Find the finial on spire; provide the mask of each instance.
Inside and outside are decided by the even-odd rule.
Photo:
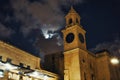
[[[71,4],[71,9],[73,9],[73,6]]]
[[[72,13],[76,13],[75,9],[74,9],[72,5],[71,8],[69,12]]]

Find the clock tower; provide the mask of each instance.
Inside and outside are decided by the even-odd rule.
[[[69,12],[65,17],[66,21],[66,26],[64,30],[62,30],[63,34],[64,42],[64,51],[67,51],[72,49],[79,48],[86,50],[86,44],[85,35],[86,31],[84,30],[80,24],[80,17],[78,13],[73,9],[73,8],[72,6]]]
[[[83,69],[82,62],[84,62],[87,57],[85,56],[87,56],[86,47],[86,43],[85,34],[86,32],[80,24],[80,17],[78,13],[72,8],[74,7],[71,7],[70,11],[68,13],[65,17],[66,21],[66,26],[64,30],[62,30],[64,43],[64,74],[65,72],[64,76],[64,80],[86,80],[86,72],[85,70],[86,68]]]

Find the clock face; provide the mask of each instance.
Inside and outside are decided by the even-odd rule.
[[[74,39],[74,34],[73,33],[69,33],[66,37],[66,41],[67,43],[71,43]]]
[[[83,43],[84,43],[84,38],[82,34],[80,32],[79,35],[78,34],[80,42]]]

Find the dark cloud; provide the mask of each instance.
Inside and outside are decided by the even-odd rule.
[[[58,42],[58,39],[57,39],[59,36],[57,35],[49,39],[44,39],[44,37],[42,36],[37,39],[37,43],[35,45],[37,45],[39,48],[41,52],[44,52],[44,54],[43,55],[50,54],[50,53],[55,53],[56,52],[62,51],[63,49],[62,49],[61,44],[62,42],[61,43],[57,43]],[[61,46],[58,46],[58,44]],[[56,38],[56,37],[58,37]],[[39,39],[40,38],[40,39]]]
[[[9,24],[10,21],[12,22],[12,17],[14,16],[14,12],[12,6],[10,2],[10,0],[0,0],[0,39],[4,39],[3,40],[10,38],[15,32],[11,27],[11,25],[10,24],[13,24],[11,23]]]
[[[45,1],[41,0],[33,0],[35,1],[31,0],[11,0],[11,2],[13,6],[13,8],[15,11],[16,18],[21,20],[21,22],[22,20],[24,24],[21,28],[21,32],[22,31],[24,35],[29,34],[29,33],[32,29],[41,28],[43,31],[43,29],[47,31],[53,29],[53,30],[57,30],[61,28],[63,26],[61,26],[64,22],[64,14],[60,7],[62,5],[64,5],[64,3],[68,4],[73,2],[76,3],[81,3],[82,0],[73,0],[75,1],[71,0],[43,0]],[[45,29],[44,25],[46,25],[46,26],[48,25]],[[51,29],[50,25],[49,27],[50,24],[52,27]],[[44,1],[44,5],[43,3]]]
[[[9,18],[13,16],[14,13],[12,7],[10,3],[10,0],[0,0],[0,23],[5,24],[7,19],[8,19],[8,16]]]
[[[0,37],[4,38],[8,38],[15,32],[11,29],[6,27],[2,24],[0,22]]]
[[[16,39],[17,39],[21,38],[19,35],[21,36],[21,33],[24,38],[22,37],[22,39],[20,40],[24,41],[24,39],[28,39],[30,39],[25,41],[29,41],[32,45],[33,44],[39,43],[40,45],[38,46],[42,52],[46,53],[50,53],[62,50],[61,47],[63,43],[62,44],[62,39],[60,35],[60,29],[64,27],[63,25],[65,21],[64,22],[64,17],[65,15],[63,10],[62,12],[61,6],[64,5],[64,7],[70,7],[71,4],[75,4],[80,3],[83,1],[81,0],[45,0],[8,0],[4,1],[1,1],[0,10],[1,10],[0,15],[0,23],[1,21],[0,30],[0,36],[9,37],[13,34],[15,35],[11,38],[16,37]],[[15,44],[19,43],[19,40],[14,40],[18,42]],[[53,50],[50,49],[54,47],[56,48]],[[39,33],[36,31],[40,31]],[[44,50],[47,49],[48,51]],[[13,41],[12,38],[11,41]],[[52,47],[49,47],[50,45]],[[3,24],[4,22],[4,26]],[[49,46],[47,46],[48,44]],[[15,31],[17,32],[14,32]],[[17,34],[14,34],[15,33]],[[36,48],[36,45],[35,46]]]
[[[97,47],[90,49],[91,51],[96,52],[102,50],[104,50],[105,49],[110,51],[110,55],[116,56],[120,56],[120,39],[117,39],[111,42],[107,42],[101,43],[95,46]]]
[[[10,0],[12,5],[13,10],[14,8],[14,13],[16,20],[21,21],[22,23],[21,27],[20,28],[20,32],[22,32],[25,37],[29,36],[32,31],[33,34],[33,30],[39,30],[43,33],[41,33],[41,36],[36,36],[36,41],[34,38],[35,44],[37,43],[41,44],[38,46],[37,44],[37,47],[39,47],[41,51],[47,53],[51,53],[56,51],[60,51],[61,49],[62,43],[62,39],[60,35],[60,31],[59,30],[65,26],[62,26],[64,23],[65,22],[64,19],[65,14],[64,13],[61,9],[61,5],[65,5],[65,7],[70,7],[70,4],[75,4],[80,3],[83,1],[81,0],[73,0],[75,1],[71,0]],[[53,47],[57,48],[52,51],[52,47]],[[29,40],[33,42],[33,40],[31,39]],[[47,50],[47,51],[45,50],[46,48]],[[49,47],[50,46],[51,46],[51,48]],[[35,35],[37,35],[36,33]],[[50,45],[48,46],[46,45]]]

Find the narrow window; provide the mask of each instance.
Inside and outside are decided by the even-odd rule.
[[[79,23],[78,18],[76,18],[76,23]]]
[[[86,78],[86,73],[84,73],[84,80],[88,80]]]
[[[85,61],[86,60],[82,59],[82,62],[85,63]]]
[[[9,58],[8,57],[6,62],[11,63],[12,60]]]
[[[95,78],[93,74],[91,75],[92,79],[93,80],[95,80]]]
[[[69,24],[73,23],[72,22],[72,19],[69,19]]]
[[[0,61],[2,61],[2,56],[0,56]]]

